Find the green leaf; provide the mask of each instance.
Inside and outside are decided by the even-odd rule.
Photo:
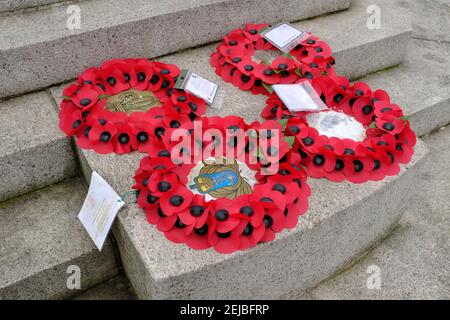
[[[375,120],[374,122],[372,122],[369,126],[369,128],[376,129],[377,127]]]
[[[293,146],[295,139],[295,137],[293,136],[285,136],[284,139],[290,146],[291,147]]]
[[[279,122],[281,124],[283,131],[287,128],[286,127],[288,119],[280,119],[276,121]]]
[[[284,53],[281,55],[291,59],[295,59],[293,55],[292,55],[288,52],[286,53]]]
[[[410,117],[411,116],[405,116],[407,115],[400,117],[400,119],[406,121],[404,122],[409,121]]]
[[[99,95],[99,100],[104,99],[110,97],[109,95]]]
[[[266,83],[263,82],[263,87],[271,94],[272,94],[274,90],[273,91],[272,85],[270,85]]]
[[[302,78],[303,78],[302,70],[303,69],[299,68],[295,70],[295,73],[298,75]]]
[[[262,28],[257,32],[260,34],[262,34],[270,28],[272,27],[268,26],[263,28]]]
[[[262,62],[265,64],[263,65],[269,66],[273,63],[272,62],[268,57],[264,57],[262,60]]]
[[[62,99],[66,100],[71,101],[71,98],[67,96],[62,96]]]

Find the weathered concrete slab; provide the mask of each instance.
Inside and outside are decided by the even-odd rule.
[[[56,185],[48,187],[0,204],[0,266],[0,299],[54,299],[67,298],[115,276],[118,272],[114,252],[111,244],[108,240],[100,254],[77,218],[78,212],[83,203],[87,190],[80,178],[66,180]],[[67,285],[67,279],[73,273],[67,274],[67,268],[73,265],[79,267],[81,272],[81,289],[68,290]]]
[[[420,183],[417,178],[422,169],[421,161],[428,151],[423,143],[419,143],[412,163],[405,168],[399,176],[379,182],[356,185],[346,183],[336,184],[321,180],[309,180],[313,193],[308,214],[303,218],[296,229],[282,233],[275,242],[259,246],[251,250],[230,255],[220,255],[211,251],[196,251],[170,243],[152,226],[147,223],[144,212],[134,204],[128,205],[120,214],[114,228],[125,270],[139,298],[168,299],[177,298],[181,299],[266,298],[279,298],[303,291],[316,285],[350,262],[387,234],[397,223],[408,205],[407,199],[415,185]],[[119,193],[128,190],[133,183],[132,176],[141,156],[137,154],[121,156],[100,156],[92,152],[82,152],[83,169],[87,177],[93,169],[100,173]]]
[[[105,60],[120,57],[154,57],[218,40],[230,30],[241,26],[247,22],[274,22],[282,19],[295,21],[349,8],[350,0],[289,0],[285,1],[259,0],[240,1],[236,0],[174,0],[158,1],[136,0],[130,1],[110,0],[79,2],[81,22],[80,29],[68,29],[67,24],[70,15],[66,13],[67,6],[63,5],[52,8],[2,17],[0,21],[0,29],[2,33],[0,40],[0,97],[14,95],[65,81],[73,78],[87,67],[98,64]]]
[[[70,141],[58,128],[58,115],[46,92],[42,92],[0,102],[1,120],[0,125],[0,202],[4,200],[62,180],[75,174],[77,169]]]
[[[64,1],[65,0],[4,0],[0,1],[0,13],[18,10],[37,8],[41,6],[49,5],[52,4]]]
[[[410,2],[413,15],[413,36],[419,38],[435,41],[443,41],[450,42],[450,1],[446,0],[423,0],[419,1],[415,0]]]
[[[136,297],[127,278],[123,274],[116,277],[98,285],[82,293],[74,298],[74,300],[135,300]]]
[[[414,191],[415,198],[408,207],[399,225],[389,237],[360,261],[350,268],[321,284],[310,292],[310,296],[316,299],[450,299],[450,236],[448,231],[450,227],[450,166],[448,160],[450,156],[450,126],[424,139],[430,149],[430,156],[427,160],[419,176],[421,183],[417,184]],[[380,271],[381,286],[380,290],[367,288],[366,283],[368,277],[367,268],[374,265],[378,266]]]

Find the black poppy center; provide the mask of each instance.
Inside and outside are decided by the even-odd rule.
[[[179,207],[183,202],[184,200],[182,196],[178,195],[175,195],[171,197],[169,201],[171,205],[176,206],[174,207]]]
[[[160,181],[162,182],[159,182],[158,186],[158,190],[161,192],[166,192],[171,189],[171,184],[169,182],[165,181]]]
[[[195,217],[200,217],[204,212],[205,208],[199,205],[195,205],[190,208],[190,214]]]
[[[143,143],[147,141],[148,141],[148,134],[146,132],[142,131],[138,133],[137,136],[138,141]]]
[[[229,214],[227,210],[222,209],[215,211],[215,216],[216,220],[220,221],[224,221],[228,218]]]

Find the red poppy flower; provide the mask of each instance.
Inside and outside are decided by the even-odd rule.
[[[113,123],[108,122],[103,126],[94,126],[89,132],[89,139],[92,144],[92,148],[98,153],[105,154],[113,152],[114,146],[113,142],[117,132],[117,128]]]
[[[383,118],[377,118],[375,121],[377,125],[378,128],[392,135],[394,135],[400,133],[405,127],[405,120],[398,118],[393,115],[384,115]]]
[[[260,30],[269,26],[268,24],[246,24],[245,27],[244,34],[247,38],[253,42],[258,40],[262,38],[262,37],[259,33]]]
[[[64,101],[61,103],[61,107],[59,115],[60,119],[59,127],[66,135],[71,136],[79,132],[83,129],[83,121],[82,112],[73,104],[68,101]]]
[[[161,147],[162,140],[161,136],[167,128],[181,124],[204,114],[206,110],[206,102],[183,90],[174,90],[175,79],[181,71],[174,65],[157,62],[151,62],[146,59],[114,59],[104,63],[99,67],[90,68],[77,77],[77,83],[69,85],[64,91],[64,99],[61,104],[60,121],[60,127],[68,136],[76,136],[76,142],[80,148],[98,150],[102,153],[114,152],[119,153],[129,153],[137,148],[142,152],[149,152],[156,147]],[[108,103],[110,96],[122,94],[130,89],[137,91],[151,91],[162,105],[143,111],[130,112],[129,116],[126,112],[127,105],[116,106],[117,110],[111,111]],[[112,131],[117,132],[117,136],[109,136]],[[103,132],[103,140],[100,144],[99,136]],[[104,130],[107,123],[109,130]],[[117,127],[112,130],[111,126]]]
[[[161,195],[159,202],[162,210],[166,215],[171,215],[182,211],[191,205],[193,199],[193,195],[183,184],[177,184],[170,192],[166,192]]]

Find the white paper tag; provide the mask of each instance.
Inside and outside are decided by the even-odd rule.
[[[200,98],[204,99],[208,104],[212,105],[218,89],[218,85],[194,73],[190,73],[188,78],[185,83],[184,88],[187,91]]]
[[[290,51],[307,37],[309,37],[309,34],[296,28],[288,23],[281,23],[271,28],[270,28],[262,34],[264,38],[280,50],[286,53]]]
[[[87,196],[79,213],[78,217],[99,250],[101,251],[112,224],[119,210],[125,203],[112,188],[99,174],[94,171],[92,174],[91,180]]]
[[[328,109],[317,93],[312,86],[309,81],[305,81],[297,84],[283,84],[273,85],[272,87],[275,92],[282,101],[291,112],[307,111],[311,112],[311,111],[315,112]]]

